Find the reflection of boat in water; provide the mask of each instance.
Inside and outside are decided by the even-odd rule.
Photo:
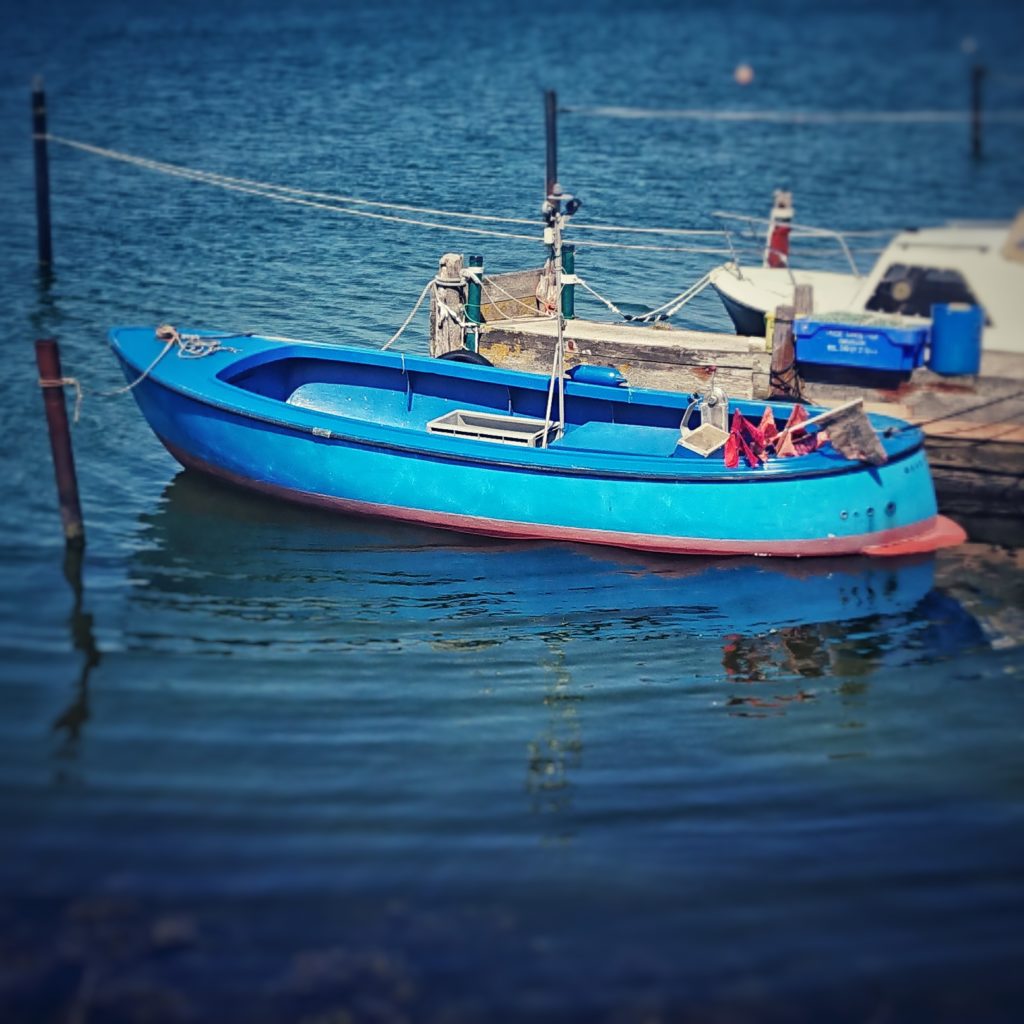
[[[665,629],[718,642],[722,636],[811,624],[893,617],[894,630],[916,629],[915,610],[932,595],[934,556],[893,559],[846,558],[827,560],[689,559],[583,546],[513,543],[331,514],[286,505],[219,485],[185,471],[172,481],[159,508],[146,516],[150,544],[137,554],[138,600],[174,608],[180,596],[190,615],[197,601],[215,613],[204,622],[226,622],[225,641],[237,632],[234,622],[261,622],[262,640],[330,646],[400,630],[426,630],[433,642],[485,646],[555,626],[592,632],[600,639],[632,640]],[[301,627],[315,620],[316,630]]]

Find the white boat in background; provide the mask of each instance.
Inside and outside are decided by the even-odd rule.
[[[1012,223],[952,222],[940,227],[905,230],[891,238],[867,274],[861,274],[854,257],[855,243],[872,233],[845,233],[791,224],[782,241],[807,239],[839,245],[850,268],[844,272],[803,268],[785,251],[778,251],[779,224],[774,217],[766,220],[722,213],[719,218],[768,226],[762,266],[746,266],[738,257],[712,270],[709,278],[740,334],[758,336],[765,331],[765,314],[782,304],[792,304],[797,283],[813,286],[813,313],[880,313],[930,318],[933,304],[960,303],[983,307],[985,318],[982,342],[983,371],[1005,376],[1008,364],[1020,361],[1001,358],[1004,354],[1024,356],[1024,209]]]

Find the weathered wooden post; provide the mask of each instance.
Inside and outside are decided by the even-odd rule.
[[[440,259],[435,288],[431,298],[429,354],[438,357],[463,347],[463,332],[461,324],[463,309],[463,255],[458,253],[444,253]]]
[[[562,316],[566,319],[573,319],[575,315],[574,309],[575,293],[575,246],[565,243],[562,247],[562,273],[561,306]]]
[[[795,391],[794,385],[796,376],[795,363],[795,352],[793,331],[794,307],[790,305],[779,305],[775,311],[770,371],[771,387],[771,398],[793,398]]]
[[[84,545],[85,537],[76,474],[63,388],[69,382],[63,377],[57,341],[44,338],[35,342],[36,357],[53,458],[61,517],[65,539],[68,545]]]
[[[476,352],[478,348],[479,330],[477,326],[482,323],[481,307],[482,295],[482,279],[484,267],[484,260],[482,255],[471,255],[470,260],[470,266],[465,268],[466,280],[466,295],[465,318],[467,325],[464,346],[470,351]]]
[[[795,318],[809,316],[813,311],[813,286],[809,284],[796,284],[794,290],[794,314]]]
[[[42,77],[37,75],[33,80],[31,101],[33,133],[37,227],[38,259],[40,269],[46,271],[51,270],[53,261],[50,208],[50,193],[48,163],[46,103]]]
[[[975,159],[980,159],[982,155],[982,85],[987,72],[986,67],[979,63],[972,66],[971,77],[972,143],[972,154]]]

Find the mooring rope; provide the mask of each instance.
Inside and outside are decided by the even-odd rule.
[[[710,283],[710,274],[706,274],[668,301],[644,314],[628,314],[624,312],[610,300],[598,292],[583,279],[577,275],[577,283],[615,314],[628,321],[646,323],[665,320],[670,318],[705,289]]]
[[[162,324],[155,330],[155,337],[165,343],[162,349],[140,375],[125,386],[110,390],[102,390],[82,384],[78,378],[70,376],[53,379],[38,378],[38,385],[42,388],[55,388],[74,387],[76,396],[72,423],[79,423],[84,394],[88,392],[100,398],[109,398],[130,392],[148,376],[173,347],[177,346],[178,358],[189,359],[202,358],[220,352],[239,353],[239,349],[221,344],[224,339],[251,337],[251,333],[244,333],[224,335],[210,335],[180,334],[172,325]]]
[[[353,209],[288,194],[289,187],[274,185],[270,183],[253,182],[140,157],[48,134],[50,140],[79,150],[156,172],[222,188],[229,191],[258,196],[280,202],[345,215],[472,235],[538,242],[543,240],[540,236],[519,234],[465,226],[451,225]]]
[[[601,302],[613,313],[625,319],[628,316],[621,310],[610,300],[599,293],[594,289],[584,280],[578,277],[578,282],[581,287]]]
[[[175,345],[177,348],[178,358],[202,358],[220,352],[239,352],[237,348],[222,345],[221,341],[231,338],[252,336],[247,334],[238,334],[215,336],[203,336],[191,334],[181,335],[172,325],[164,323],[157,327],[154,337],[165,342],[164,348],[138,377],[126,386],[106,392],[100,392],[101,397],[109,397],[129,392],[149,376],[152,371]]]
[[[411,311],[403,323],[385,344],[381,347],[381,351],[387,350],[392,344],[398,340],[412,321],[427,295],[437,286],[437,279],[435,278],[427,282],[427,283],[421,292]]]
[[[667,302],[645,314],[639,316],[627,315],[626,320],[645,322],[664,320],[669,319],[710,285],[710,274],[705,274],[682,292]]]
[[[542,243],[541,236],[444,223],[350,208],[357,205],[488,222],[534,225],[534,221],[384,202],[309,190],[210,172],[152,159],[47,133],[46,139],[60,145],[155,172],[232,191],[333,213],[456,233]],[[704,247],[665,246],[593,241],[582,243],[591,247],[628,250],[720,255],[727,255],[729,250]],[[613,225],[577,225],[584,230],[601,230],[719,237],[722,232],[681,229],[632,228]]]
[[[961,416],[982,410],[1001,403],[1024,397],[1024,389],[1020,389],[1009,394],[957,409],[952,412],[913,423],[909,423],[902,427],[896,428],[888,428],[885,436],[892,436],[910,429],[919,428],[936,423],[955,419]],[[1011,422],[1008,420],[1001,420],[1000,422]]]
[[[49,379],[39,378],[38,383],[41,388],[59,388],[63,389],[66,385],[74,387],[76,394],[73,416],[73,423],[77,424],[79,420],[83,396],[83,389],[79,380],[74,377],[65,376],[58,379]]]
[[[531,304],[522,298],[514,295],[496,281],[493,277],[481,276],[476,274],[470,270],[465,270],[464,274],[470,280],[480,285],[481,289],[486,285],[503,295],[507,301],[514,303],[530,313],[532,318],[549,319],[554,315],[540,313],[535,305]],[[514,317],[507,317],[504,319],[514,319]]]
[[[447,319],[453,320],[464,331],[470,324],[440,297],[438,289],[442,287],[462,287],[464,281],[448,281],[433,277],[424,287],[410,312],[403,323],[387,342],[382,345],[380,351],[384,351],[390,348],[399,338],[411,323],[427,295],[431,294],[438,308],[442,322]]]

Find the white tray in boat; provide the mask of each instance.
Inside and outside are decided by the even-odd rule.
[[[723,447],[728,439],[730,432],[722,430],[712,424],[706,423],[693,430],[688,431],[680,437],[678,444],[706,458]]]
[[[428,432],[526,447],[541,447],[546,436],[549,443],[558,437],[558,424],[539,419],[465,410],[455,410],[434,419],[427,424]]]

